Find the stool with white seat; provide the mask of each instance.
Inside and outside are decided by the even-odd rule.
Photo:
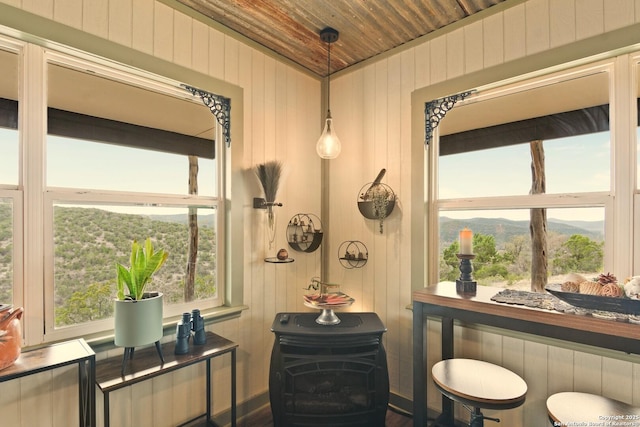
[[[516,408],[524,403],[527,391],[527,384],[522,378],[510,370],[494,364],[478,360],[458,358],[439,361],[432,367],[432,375],[436,388],[445,396],[454,401],[462,403],[470,412],[470,427],[483,427],[485,418],[499,423],[499,419],[486,417],[482,414],[481,409],[489,409],[500,410]]]
[[[548,398],[546,404],[550,422],[555,426],[578,425],[607,425],[607,421],[612,425],[619,423],[618,425],[640,425],[640,408],[632,406],[623,402],[594,394],[578,392],[561,392],[552,395]]]

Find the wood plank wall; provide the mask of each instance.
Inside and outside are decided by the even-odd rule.
[[[496,13],[332,79],[332,106],[335,126],[343,144],[343,154],[329,165],[330,229],[322,249],[330,254],[328,280],[342,284],[345,291],[357,299],[351,311],[376,311],[388,327],[386,338],[392,392],[411,400],[411,313],[405,308],[411,301],[410,264],[410,219],[411,201],[410,97],[413,90],[640,22],[640,0],[518,0]],[[245,117],[243,162],[246,168],[245,259],[240,267],[245,271],[244,296],[249,309],[238,319],[215,324],[210,329],[239,343],[238,364],[238,400],[241,404],[267,392],[269,356],[273,338],[269,328],[277,311],[304,311],[301,295],[310,278],[319,275],[320,254],[294,254],[296,262],[285,265],[266,264],[262,260],[284,245],[284,227],[294,213],[320,213],[320,163],[313,148],[320,129],[320,82],[156,0],[0,0],[23,10],[201,72],[244,88]],[[569,387],[605,394],[640,405],[640,362],[624,360],[486,332],[464,330],[456,338],[465,354],[501,363],[524,375],[531,389],[525,407],[502,414],[503,425],[522,426],[547,425],[542,404],[550,392]],[[201,395],[203,367],[195,368],[140,384],[112,395],[112,426],[173,426],[198,413],[204,406]],[[61,370],[1,386],[0,417],[4,424],[18,426],[59,426],[76,425],[74,369]],[[263,212],[251,209],[251,199],[261,194],[250,168],[273,158],[285,162],[286,174],[278,198],[285,206],[277,209],[278,237],[274,248],[269,250]],[[379,234],[377,224],[360,216],[355,203],[359,189],[374,178],[381,168],[388,169],[384,181],[395,190],[400,200]],[[346,270],[338,262],[338,247],[345,240],[360,240],[369,248],[369,261],[365,268]],[[228,409],[227,383],[230,373],[228,357],[214,361],[214,413]],[[430,339],[437,339],[437,325],[429,324]],[[432,389],[429,405],[435,407],[438,401]],[[100,357],[121,353],[118,349]],[[438,349],[432,348],[431,361]]]
[[[351,72],[332,79],[332,111],[335,127],[343,144],[343,154],[331,163],[330,182],[331,228],[330,247],[336,248],[342,240],[362,240],[369,248],[369,264],[361,271],[345,270],[332,260],[329,280],[344,283],[346,292],[356,297],[357,310],[378,312],[388,327],[385,344],[388,353],[391,391],[411,399],[412,392],[411,367],[411,315],[403,308],[410,300],[410,265],[411,205],[422,201],[410,200],[412,167],[410,144],[411,92],[532,55],[640,22],[640,0],[607,1],[599,0],[531,0],[507,3],[511,6],[442,35],[360,67]],[[458,332],[457,345],[461,356],[480,358],[507,366],[523,376],[529,384],[529,393],[525,407],[499,414],[504,425],[523,426],[547,426],[545,402],[548,395],[557,391],[574,389],[602,394],[640,405],[640,357],[617,359],[613,353],[609,357],[528,340],[473,330]],[[394,211],[386,221],[384,234],[380,236],[373,221],[362,219],[354,205],[359,187],[373,179],[381,168],[388,169],[383,181],[391,186],[399,197],[399,212]],[[439,408],[440,396],[431,384],[429,391],[429,408]],[[429,342],[439,342],[438,323],[429,321]],[[439,349],[438,345],[429,352],[429,367],[439,358]],[[457,417],[468,420],[467,414],[458,408]]]

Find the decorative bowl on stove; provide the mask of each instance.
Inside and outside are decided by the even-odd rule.
[[[353,304],[355,300],[342,292],[336,292],[332,293],[324,293],[308,294],[304,296],[305,305],[312,308],[321,308],[319,309],[331,308],[329,309],[347,307]]]

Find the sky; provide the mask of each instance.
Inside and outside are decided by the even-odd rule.
[[[188,194],[188,160],[186,156],[91,142],[53,136],[47,136],[47,184],[56,187],[109,190],[114,191],[155,192],[165,194]],[[0,184],[16,185],[18,181],[18,150],[17,131],[0,128]],[[198,195],[215,196],[215,169],[213,160],[199,158],[198,187]]]
[[[531,157],[528,144],[521,144],[512,146],[452,155],[441,156],[439,160],[439,198],[448,199],[494,196],[528,195],[531,187]],[[610,149],[609,132],[545,141],[544,147],[546,180],[546,190],[548,194],[609,191],[610,187]],[[604,209],[556,209],[548,210],[548,217],[562,219],[603,220]],[[454,218],[495,217],[495,211],[462,211],[458,212],[449,212],[445,215]],[[513,219],[529,219],[529,209],[522,209],[519,214],[514,211],[504,211],[504,218]]]
[[[48,136],[47,156],[48,184],[55,187],[90,188],[129,191],[146,191],[173,194],[188,194],[186,177],[188,166],[186,157],[165,153],[129,148],[52,136]],[[531,186],[530,157],[528,143],[515,146],[440,157],[440,198],[453,198],[481,196],[527,195]],[[608,131],[596,134],[553,140],[545,142],[545,154],[547,181],[547,193],[606,191],[610,188],[610,144]],[[16,185],[18,181],[18,134],[16,130],[0,128],[0,184]],[[592,220],[603,220],[603,209],[555,209],[548,212],[549,218]],[[215,184],[214,161],[201,159],[199,171],[199,195],[213,195]],[[462,211],[446,213],[448,217],[464,218],[496,215],[494,211]],[[519,214],[515,211],[504,211],[505,217],[512,219],[528,219],[528,209],[523,209]]]

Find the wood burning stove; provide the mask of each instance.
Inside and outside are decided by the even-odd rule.
[[[386,356],[381,337],[386,330],[376,313],[339,313],[340,323],[333,325],[321,325],[316,322],[317,313],[279,313],[276,317],[271,328],[275,335],[269,378],[270,401],[275,426],[384,426],[389,396],[389,383]]]

